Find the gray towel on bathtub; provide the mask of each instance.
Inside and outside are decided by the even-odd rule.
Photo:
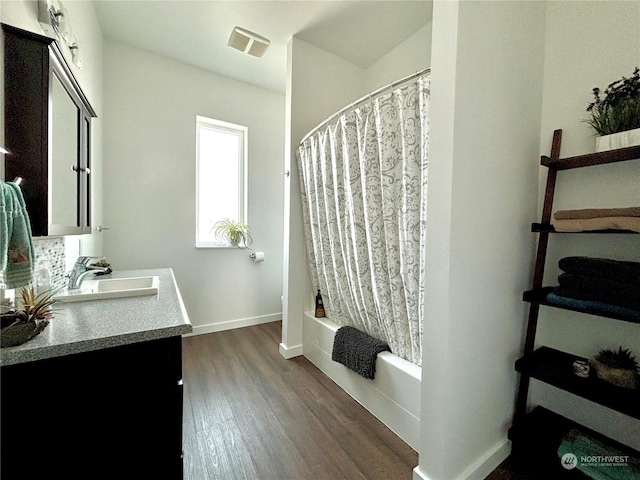
[[[373,380],[375,376],[376,366],[376,361],[378,353],[385,351],[391,351],[388,344],[354,328],[355,327],[345,326],[338,329],[334,339],[332,354],[332,360],[338,362],[364,377]]]

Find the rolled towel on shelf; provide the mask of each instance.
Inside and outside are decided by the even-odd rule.
[[[560,259],[559,264],[559,268],[565,272],[575,274],[608,279],[622,283],[626,283],[634,285],[640,285],[640,262],[621,261],[601,258],[579,256],[572,256]]]
[[[578,219],[555,219],[552,224],[557,232],[571,233],[610,230],[615,230],[636,232],[640,233],[640,217],[628,217],[616,216],[614,217],[582,218]]]
[[[604,217],[640,217],[640,207],[624,207],[622,208],[612,208],[590,209],[564,210],[556,211],[553,215],[554,219],[558,220],[571,219],[584,219]]]
[[[565,292],[560,294],[574,298],[589,300],[599,301],[633,309],[640,310],[640,285],[633,285],[595,277],[567,273],[563,273],[558,277],[559,285],[559,292]]]
[[[389,346],[386,342],[377,339],[351,326],[342,326],[336,333],[334,340],[332,352],[332,360],[337,362],[343,365],[364,377],[372,380],[375,378],[377,354],[384,351],[391,351]]]

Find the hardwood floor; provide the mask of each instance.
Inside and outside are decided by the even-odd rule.
[[[390,480],[412,479],[412,470],[418,463],[418,454],[302,356],[286,361],[278,352],[281,335],[281,323],[268,324],[183,339],[184,413],[184,480],[339,480],[343,479]],[[509,457],[485,480],[544,480],[526,471]]]
[[[516,460],[510,456],[499,465],[485,480],[550,480],[548,476],[542,476],[529,471]]]
[[[412,479],[412,470],[418,463],[418,454],[302,356],[286,361],[278,352],[281,335],[281,324],[272,323],[183,339],[184,413],[184,480],[244,479],[253,480],[338,480],[342,479],[391,480]]]

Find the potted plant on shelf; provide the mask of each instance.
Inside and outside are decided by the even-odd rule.
[[[640,145],[640,69],[636,67],[631,77],[618,80],[611,83],[604,91],[604,98],[600,97],[601,90],[597,87],[593,88],[594,99],[588,106],[587,110],[592,116],[585,121],[600,135],[596,140],[596,151],[599,152],[636,145]]]
[[[53,315],[51,307],[54,303],[53,296],[55,291],[48,291],[37,295],[34,287],[24,287],[21,292],[22,301],[24,305],[22,309],[7,312],[0,315],[0,347],[7,347],[16,346],[26,342],[40,333],[46,328]]]
[[[636,389],[640,387],[640,372],[638,364],[629,350],[620,348],[616,351],[615,349],[601,349],[591,362],[596,374],[599,379],[622,388],[632,389]]]
[[[212,230],[217,240],[228,243],[235,247],[239,247],[242,246],[247,247],[252,244],[253,240],[250,228],[247,224],[241,222],[237,222],[227,218],[227,219],[216,222],[213,227]]]

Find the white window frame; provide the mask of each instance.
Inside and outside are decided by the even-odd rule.
[[[240,139],[240,145],[238,163],[239,172],[238,207],[239,222],[248,223],[248,131],[248,127],[203,116],[197,115],[196,118],[196,223],[195,228],[196,240],[195,244],[196,248],[236,248],[226,243],[215,240],[201,240],[199,237],[200,213],[199,196],[200,190],[200,129],[205,128],[239,135]]]

